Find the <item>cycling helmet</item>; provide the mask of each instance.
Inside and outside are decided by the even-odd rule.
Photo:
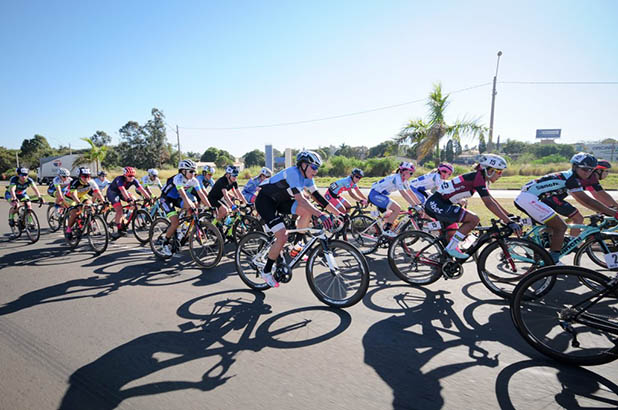
[[[226,173],[229,174],[234,177],[238,176],[239,172],[239,171],[238,167],[232,165],[228,165],[225,170]]]
[[[599,159],[597,162],[597,164],[596,169],[600,169],[602,170],[611,168],[611,164],[610,162],[605,160]]]
[[[103,176],[103,177],[107,176],[107,173],[104,171],[100,171],[98,174],[98,176]]]
[[[440,171],[444,170],[449,172],[452,173],[454,172],[454,168],[453,167],[450,163],[444,162],[438,165],[437,169]]]
[[[411,162],[404,161],[399,164],[399,170],[402,171],[408,170],[414,173],[416,168],[412,162]]]
[[[484,169],[488,168],[492,168],[502,170],[507,168],[507,164],[505,159],[499,155],[493,154],[485,154],[480,157],[479,161],[479,165]]]
[[[79,170],[79,175],[80,177],[86,175],[90,176],[91,175],[91,171],[90,168],[82,167],[80,167]]]
[[[184,159],[186,160],[181,160],[178,165],[178,169],[181,170],[197,170],[197,164],[193,161],[189,159]]]
[[[318,153],[317,153],[313,151],[302,151],[297,154],[296,158],[296,162],[297,166],[304,162],[310,164],[317,165],[318,167],[322,165],[322,161],[321,158]]]
[[[270,178],[272,176],[272,172],[269,168],[265,167],[263,167],[260,172],[261,174],[268,178]]]
[[[136,169],[128,166],[129,167],[125,167],[123,171],[123,175],[125,176],[132,177],[130,176],[135,177],[136,175]]]
[[[351,176],[357,176],[364,177],[364,172],[359,168],[354,168],[351,172]]]
[[[149,176],[157,177],[159,175],[158,170],[154,169],[148,169],[147,172]]]
[[[576,154],[571,158],[570,163],[577,167],[588,167],[595,168],[597,165],[597,159],[593,155],[588,153],[581,152]]]
[[[68,169],[64,168],[59,168],[57,172],[57,175],[61,177],[68,177],[70,176],[70,172]]]
[[[18,175],[27,176],[29,172],[29,169],[24,167],[20,167],[16,169],[16,172]]]
[[[214,168],[207,165],[205,165],[202,169],[202,173],[214,174]]]

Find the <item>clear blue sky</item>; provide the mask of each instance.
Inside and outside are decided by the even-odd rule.
[[[129,120],[145,123],[153,106],[163,110],[171,127],[180,126],[181,149],[201,152],[213,145],[239,155],[270,142],[277,148],[342,144],[372,146],[395,135],[407,120],[426,115],[423,102],[356,116],[290,126],[233,130],[188,129],[193,128],[241,127],[300,121],[356,112],[426,98],[434,82],[442,82],[444,90],[451,91],[490,82],[496,69],[496,52],[502,49],[498,81],[618,81],[618,1],[451,1],[431,2],[409,1],[106,1],[2,1],[0,5],[0,90],[0,145],[18,149],[23,139],[41,133],[54,145],[87,146],[80,139],[102,129],[118,140],[117,130]],[[536,128],[562,128],[565,142],[618,136],[614,123],[618,113],[618,85],[525,85],[499,84],[496,102],[495,136],[532,141]],[[491,85],[453,94],[447,120],[469,116],[489,125]],[[175,135],[168,131],[168,139],[175,142]]]

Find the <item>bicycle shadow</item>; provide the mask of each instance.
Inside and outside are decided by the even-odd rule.
[[[87,408],[97,410],[107,410],[116,408],[124,401],[133,397],[151,395],[187,389],[207,391],[217,388],[236,375],[228,374],[234,363],[239,360],[238,352],[258,352],[266,347],[277,348],[295,348],[317,344],[331,338],[344,331],[351,324],[351,316],[345,312],[332,310],[325,307],[305,307],[284,312],[260,321],[263,317],[271,314],[270,306],[264,303],[264,294],[243,289],[224,291],[198,297],[183,304],[177,311],[179,316],[190,320],[179,325],[179,330],[156,332],[142,336],[121,345],[74,372],[69,379],[70,385],[61,402],[59,409]],[[200,378],[192,375],[185,380],[178,380],[178,367],[199,359],[205,367]],[[298,336],[315,335],[315,331],[306,331],[310,326],[323,326],[323,321],[306,320],[306,316],[319,313],[331,315],[331,327],[325,331],[319,328],[319,335],[306,340]],[[167,369],[174,380],[164,380]],[[253,360],[252,355],[243,355],[244,360]]]

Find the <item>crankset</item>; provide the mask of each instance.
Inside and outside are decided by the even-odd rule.
[[[456,279],[460,278],[463,274],[464,269],[460,262],[454,261],[446,261],[442,266],[442,272],[446,280],[447,279]]]
[[[277,263],[277,267],[273,276],[277,282],[288,283],[292,278],[292,273],[287,264],[285,263]]]

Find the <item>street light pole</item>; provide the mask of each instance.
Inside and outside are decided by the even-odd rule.
[[[497,56],[497,62],[495,75],[493,79],[492,101],[491,104],[490,122],[489,133],[489,142],[492,143],[493,133],[494,115],[495,99],[496,93],[497,95],[496,88],[497,77],[498,71],[500,58],[503,52],[498,51]]]

